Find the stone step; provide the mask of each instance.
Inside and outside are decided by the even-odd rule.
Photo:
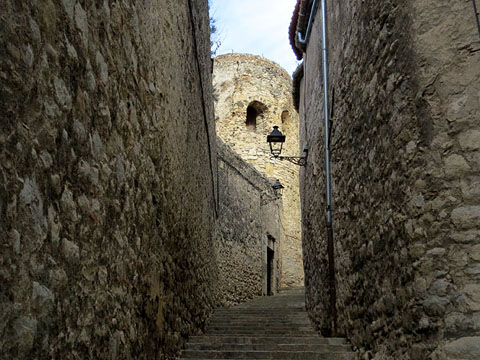
[[[248,315],[236,316],[232,315],[230,316],[224,315],[226,316],[219,316],[211,317],[209,321],[217,323],[236,321],[242,322],[254,322],[258,323],[267,322],[288,323],[297,321],[298,322],[305,322],[310,323],[310,320],[305,316],[290,316],[286,315],[280,318],[271,316],[262,316],[258,315],[256,316],[252,315],[246,316]]]
[[[299,290],[270,297],[260,297],[249,302],[235,307],[216,309],[210,320],[205,335],[191,337],[181,355],[181,359],[211,360],[216,359],[294,359],[311,360],[315,359],[328,360],[352,360],[356,356],[344,338],[322,338],[313,330],[305,310],[303,293]]]
[[[308,333],[317,334],[314,330],[309,327],[305,326],[279,326],[275,327],[263,326],[235,326],[233,325],[229,327],[223,326],[209,326],[206,330],[210,333],[220,334],[241,333],[250,331],[254,333],[262,332],[263,333],[285,333],[283,332],[291,333],[298,332],[303,334]]]
[[[207,351],[185,350],[182,353],[181,359],[279,359],[302,360],[353,360],[355,354],[352,352],[333,352],[297,351],[222,351]]]
[[[223,321],[246,320],[256,320],[257,322],[266,321],[280,321],[278,320],[286,321],[295,321],[293,320],[309,321],[308,317],[302,314],[300,315],[291,315],[285,314],[280,317],[277,315],[253,314],[245,314],[239,315],[231,314],[221,315],[223,316],[216,315],[210,318],[209,322]]]
[[[301,331],[311,330],[311,327],[307,324],[296,325],[292,323],[293,324],[283,324],[277,325],[269,324],[265,324],[234,324],[230,325],[224,324],[212,324],[207,327],[207,331],[216,330],[223,331],[252,329],[253,330],[262,330],[275,332],[276,331],[281,331],[285,330],[294,331],[298,330]]]
[[[255,311],[251,310],[247,311],[242,311],[234,310],[236,311],[225,312],[227,311],[221,312],[216,311],[212,318],[219,318],[227,316],[249,317],[258,316],[277,318],[292,317],[307,317],[305,311],[306,310],[292,311],[285,312],[279,316],[278,311]]]
[[[214,317],[210,318],[210,322],[220,323],[224,323],[234,321],[249,323],[260,323],[264,322],[273,323],[289,323],[293,322],[310,323],[310,320],[305,316],[285,316],[280,318],[276,317],[275,318],[271,317],[266,317],[262,318],[251,316],[253,317],[230,317],[227,316],[223,317]]]
[[[205,343],[216,344],[220,343],[241,344],[319,344],[342,345],[346,345],[347,341],[343,338],[324,338],[315,334],[314,336],[294,337],[296,336],[288,337],[279,336],[257,337],[228,336],[222,335],[217,336],[211,335],[207,335],[193,336],[190,338],[190,342],[195,343]]]
[[[281,308],[269,309],[241,309],[236,308],[229,310],[220,310],[222,311],[216,310],[215,315],[229,314],[234,315],[238,314],[243,316],[248,315],[260,315],[275,316],[279,316],[279,312],[283,312],[282,316],[283,315],[298,314],[304,314],[305,310],[300,308],[296,309],[296,308],[286,310]]]
[[[241,351],[287,351],[292,352],[305,351],[328,352],[343,352],[351,350],[350,346],[346,345],[314,344],[304,344],[306,343],[292,344],[288,343],[284,344],[280,343],[272,344],[249,344],[227,343],[219,343],[215,344],[205,343],[189,343],[186,348],[187,350],[218,351],[224,350]]]
[[[255,321],[233,321],[229,322],[225,321],[219,322],[217,321],[213,324],[208,326],[225,327],[229,326],[232,327],[258,327],[271,328],[294,327],[304,327],[311,328],[311,325],[309,321],[293,321],[289,322],[271,321],[253,322]]]
[[[286,335],[299,337],[304,336],[314,336],[318,334],[312,330],[291,330],[287,329],[274,331],[262,329],[230,329],[232,330],[224,329],[211,329],[207,331],[209,334],[218,335],[224,335],[222,334],[231,335],[246,335],[269,336],[288,336]]]
[[[228,312],[226,311],[221,312],[215,311],[215,314],[211,317],[214,318],[228,316],[251,317],[256,316],[260,316],[276,318],[292,317],[307,317],[305,311],[306,310],[290,311],[285,311],[283,314],[279,315],[280,310],[276,311],[255,311],[251,310],[247,311],[242,311],[237,310]]]

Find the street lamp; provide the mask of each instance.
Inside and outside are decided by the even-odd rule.
[[[280,194],[281,196],[282,190],[285,187],[280,183],[281,182],[277,179],[275,183],[272,186],[272,187],[274,190],[276,194]]]
[[[267,141],[269,144],[272,155],[276,158],[280,155],[282,150],[283,144],[285,141],[285,137],[278,128],[278,126],[273,126],[273,130],[267,137]]]
[[[273,126],[273,130],[267,137],[267,141],[269,144],[271,153],[273,158],[281,160],[285,160],[300,166],[305,166],[308,153],[308,149],[303,149],[307,156],[298,157],[300,156],[280,156],[283,146],[286,137],[281,132],[278,128],[278,126]]]
[[[284,187],[280,182],[278,178],[272,186],[273,191],[274,189],[274,196],[265,196],[263,193],[261,196],[261,205],[265,205],[273,201],[280,199],[282,195],[282,190]]]

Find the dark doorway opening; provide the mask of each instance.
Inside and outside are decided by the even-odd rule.
[[[258,113],[256,109],[252,106],[248,106],[247,109],[247,113],[246,124],[247,128],[251,130],[255,130],[256,129],[256,125]]]
[[[271,296],[273,295],[272,286],[274,281],[273,277],[274,261],[274,251],[268,247],[267,248],[267,296]]]

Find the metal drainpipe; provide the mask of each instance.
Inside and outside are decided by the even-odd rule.
[[[322,50],[324,89],[324,112],[325,142],[325,159],[326,193],[326,208],[327,246],[329,262],[330,297],[330,305],[332,313],[332,324],[333,336],[337,331],[336,294],[334,255],[333,219],[332,208],[331,180],[330,129],[329,93],[328,76],[328,45],[327,22],[327,11],[326,0],[321,0],[322,28]]]
[[[300,32],[297,35],[297,39],[302,45],[306,45],[308,42],[309,36],[311,32],[311,25],[313,21],[314,13],[316,8],[317,2],[317,0],[314,0],[311,10],[307,27],[306,33],[304,38]]]
[[[328,92],[329,88],[328,81],[328,47],[327,24],[327,9],[326,0],[321,0],[322,40],[322,50],[324,102],[324,117],[325,139],[325,165],[326,187],[326,217],[327,239],[327,247],[329,266],[328,272],[329,277],[330,303],[332,333],[329,335],[335,335],[337,331],[336,291],[335,270],[334,244],[333,227],[332,196],[331,189],[330,134],[330,127],[329,96]],[[305,38],[299,32],[297,35],[298,40],[301,44],[306,45],[311,31],[311,25],[317,1],[318,0],[314,0],[311,10]]]

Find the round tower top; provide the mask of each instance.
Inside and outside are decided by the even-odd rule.
[[[253,67],[259,67],[267,70],[271,75],[283,77],[291,82],[291,77],[285,69],[275,62],[261,56],[243,53],[230,53],[226,54],[220,55],[214,58],[215,63],[233,63],[238,61],[243,64],[247,64]]]

